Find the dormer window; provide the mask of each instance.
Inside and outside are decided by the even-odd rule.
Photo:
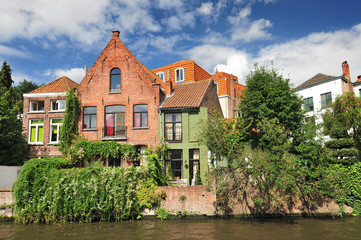
[[[115,68],[111,70],[110,75],[110,92],[120,92],[121,84],[121,73],[120,69],[116,68]]]
[[[175,70],[175,82],[177,83],[184,82],[184,70],[185,72],[184,68],[179,68]]]
[[[157,76],[165,82],[165,73],[164,72],[163,72],[156,73]]]
[[[64,100],[51,100],[51,111],[65,111],[65,105],[66,101]]]
[[[44,101],[30,101],[30,105],[29,112],[43,112],[44,110]]]

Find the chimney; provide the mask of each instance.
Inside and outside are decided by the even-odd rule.
[[[171,81],[167,81],[165,84],[165,86],[166,96],[170,96],[172,93],[172,82]]]
[[[86,75],[88,70],[87,71],[87,66],[85,64],[84,69],[85,74],[84,77]]]
[[[350,82],[350,75],[349,66],[347,62],[348,61],[344,61],[342,64],[342,69],[343,73],[342,76],[346,77]]]
[[[216,73],[215,71],[216,75],[216,79],[218,79],[218,69],[216,67]]]
[[[115,30],[113,31],[112,32],[112,37],[115,38],[119,38],[119,31]]]

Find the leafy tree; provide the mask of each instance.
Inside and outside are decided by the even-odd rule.
[[[59,148],[62,153],[65,154],[67,153],[73,141],[78,135],[78,121],[81,111],[80,105],[80,101],[76,95],[75,90],[76,89],[71,89],[67,94],[65,115],[63,124],[60,130],[60,143]]]
[[[21,102],[20,108],[20,112],[24,111],[23,110],[23,106],[22,103],[23,99],[23,95],[24,93],[28,93],[38,88],[45,84],[39,85],[31,81],[27,81],[25,78],[22,82],[21,80],[18,85],[14,87],[13,87],[16,98],[16,101]]]
[[[332,107],[323,114],[323,118],[324,122],[323,126],[324,134],[329,136],[333,139],[325,143],[328,148],[332,149],[333,162],[350,164],[355,160],[361,150],[361,120],[360,116],[361,108],[361,98],[356,97],[354,93],[347,93],[338,97],[337,97]]]
[[[0,88],[0,165],[22,165],[27,156],[28,149],[27,148],[27,144],[25,140],[25,137],[22,132],[22,122],[17,117],[18,112],[20,108],[19,103],[12,102],[12,88],[8,89],[2,85]]]
[[[4,62],[0,72],[0,87],[11,88],[11,87],[14,82],[12,79],[11,75],[12,69],[11,71],[10,65],[7,64],[5,60]]]
[[[248,138],[251,142],[253,147],[257,147],[265,133],[258,130],[264,121],[271,121],[283,128],[286,135],[285,140],[294,136],[301,127],[304,121],[304,117],[301,106],[302,106],[302,101],[295,93],[289,83],[290,80],[285,78],[277,72],[274,68],[270,69],[264,66],[260,67],[256,65],[254,70],[246,77],[246,85],[247,87],[242,96],[242,99],[239,106],[244,122],[243,129],[249,133]],[[265,148],[269,147],[267,141],[265,141],[263,147]]]

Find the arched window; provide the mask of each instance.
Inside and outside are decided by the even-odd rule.
[[[111,70],[110,75],[110,92],[120,92],[121,82],[121,73],[120,69],[116,68],[115,68]]]

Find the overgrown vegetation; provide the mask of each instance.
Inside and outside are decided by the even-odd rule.
[[[84,168],[74,168],[69,159],[57,158],[46,158],[42,159],[33,159],[27,162],[23,167],[21,171],[20,176],[13,186],[14,195],[16,200],[15,205],[16,220],[23,223],[34,222],[52,222],[79,221],[83,222],[102,221],[118,221],[130,219],[137,219],[141,218],[141,211],[146,207],[154,207],[159,203],[159,199],[165,196],[162,192],[157,192],[157,186],[153,183],[152,179],[148,174],[147,168],[143,167],[111,168],[103,167],[101,162],[96,162],[91,166]]]
[[[357,151],[360,137],[359,118],[361,102],[350,95],[339,98],[328,113],[325,123],[326,134],[329,135],[332,131],[340,133],[340,128],[343,135],[339,138],[325,144],[337,150],[337,154],[322,144],[320,137],[316,137],[318,132],[318,126],[306,122],[301,106],[302,102],[294,92],[289,84],[289,79],[284,78],[275,70],[257,66],[247,77],[247,88],[242,96],[239,108],[243,117],[232,119],[224,119],[216,115],[205,123],[201,140],[213,151],[213,164],[216,181],[217,205],[219,211],[225,214],[232,214],[232,204],[241,202],[245,203],[254,215],[267,214],[286,214],[294,207],[295,201],[301,200],[306,211],[310,213],[321,204],[325,196],[331,197],[342,206],[344,204],[354,207],[354,213],[358,215],[361,197],[358,193],[361,180],[357,172],[359,168],[359,163],[351,164],[357,159],[352,157]],[[328,164],[335,159],[341,159],[352,165],[347,166],[336,164]],[[218,169],[218,161],[228,160],[228,168]]]
[[[62,126],[60,130],[60,140],[59,149],[63,154],[67,154],[72,143],[77,137],[78,135],[78,121],[81,111],[80,105],[80,101],[77,96],[76,93],[75,89],[72,89],[68,91],[66,101],[66,108],[64,120]]]

